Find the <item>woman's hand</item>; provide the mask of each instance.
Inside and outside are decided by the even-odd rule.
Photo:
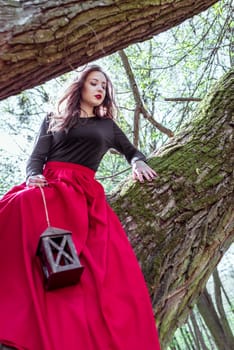
[[[48,185],[48,184],[44,176],[42,175],[31,175],[33,176],[29,176],[26,182],[26,185],[29,187],[43,187],[47,185]]]
[[[139,160],[135,161],[132,167],[132,169],[133,179],[142,182],[144,182],[144,179],[148,180],[146,181],[151,181],[158,176],[156,172],[151,168],[143,161],[142,160]]]

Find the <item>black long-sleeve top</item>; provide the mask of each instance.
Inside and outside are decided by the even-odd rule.
[[[137,149],[136,149],[123,132],[112,119],[98,117],[83,118],[78,118],[76,126],[72,128],[67,132],[63,131],[53,132],[48,132],[48,120],[46,117],[42,124],[32,153],[28,160],[26,168],[26,173],[27,177],[33,175],[42,174],[44,165],[48,161],[70,162],[86,166],[96,171],[104,155],[110,148],[114,148],[122,154],[124,154],[128,162],[132,163],[136,160],[141,160],[146,161],[145,156]]]

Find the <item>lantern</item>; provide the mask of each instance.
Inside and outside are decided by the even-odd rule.
[[[49,227],[41,234],[37,250],[37,255],[39,256],[44,276],[44,282],[46,290],[51,290],[75,284],[80,280],[81,275],[83,271],[83,267],[80,262],[72,239],[71,232],[57,228],[53,227]]]

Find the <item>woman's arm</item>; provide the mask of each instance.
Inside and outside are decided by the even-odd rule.
[[[26,172],[27,180],[26,182],[28,186],[42,186],[48,183],[46,181],[42,174],[44,165],[46,161],[50,148],[52,140],[52,134],[47,132],[48,128],[48,118],[46,117],[42,123],[37,137],[35,143],[33,150],[27,162],[26,168]]]
[[[132,169],[133,179],[144,183],[144,179],[151,181],[157,176],[157,173],[151,168],[146,164],[146,159],[145,155],[141,152],[132,144],[124,133],[118,126],[114,121],[114,148],[121,153],[124,154],[128,162],[132,165]]]

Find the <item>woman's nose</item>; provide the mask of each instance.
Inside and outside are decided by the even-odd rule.
[[[98,85],[98,90],[99,92],[103,92],[103,87],[100,85]]]

